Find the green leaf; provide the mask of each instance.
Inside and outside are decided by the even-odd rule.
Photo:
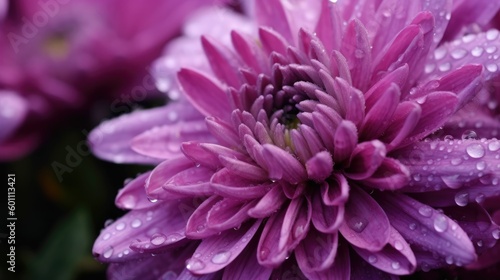
[[[88,213],[83,208],[75,211],[57,225],[48,237],[45,244],[41,249],[36,258],[31,262],[28,273],[29,279],[42,280],[46,279],[59,280],[65,280],[75,278],[78,268],[79,262],[83,260],[91,252],[92,236],[91,226]]]

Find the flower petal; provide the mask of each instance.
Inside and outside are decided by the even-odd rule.
[[[142,174],[136,178],[127,183],[126,183],[125,187],[121,189],[115,199],[115,205],[120,208],[125,209],[140,209],[149,208],[155,205],[147,198],[145,190],[145,186],[146,182],[149,177],[151,172],[147,172]]]
[[[178,80],[190,103],[202,113],[206,116],[218,117],[223,119],[230,115],[230,106],[225,92],[225,88],[217,82],[198,71],[191,69],[184,69],[179,70],[178,76]]]
[[[207,226],[211,229],[222,231],[228,229],[234,228],[236,229],[240,227],[242,223],[246,221],[249,217],[247,213],[249,209],[253,207],[256,203],[255,201],[247,202],[246,203],[239,200],[234,199],[230,198],[225,198],[215,204],[210,210],[207,217]]]
[[[269,170],[269,177],[276,180],[283,179],[293,184],[303,181],[307,179],[307,175],[304,166],[294,157],[289,153],[273,145],[265,144],[263,147],[263,155],[267,163],[267,166]]]
[[[249,222],[244,224],[237,230],[228,230],[219,235],[203,239],[193,255],[186,263],[186,268],[191,272],[195,274],[206,274],[215,272],[221,270],[233,261],[242,251],[250,241],[258,229],[262,221],[263,220],[257,220],[254,222]]]
[[[338,233],[330,234],[323,234],[317,231],[312,226],[306,238],[295,248],[294,252],[299,266],[302,271],[323,271],[330,268],[334,262],[337,251],[338,241]]]
[[[247,179],[240,177],[236,174],[226,168],[222,168],[213,175],[210,182],[211,186],[215,193],[222,195],[220,196],[242,199],[248,199],[257,198],[261,197],[266,194],[270,191],[274,184],[265,182],[266,183],[260,183],[256,181]]]
[[[317,182],[321,182],[328,178],[332,172],[334,163],[333,163],[331,154],[327,151],[323,151],[315,155],[307,161],[305,165],[306,169],[309,179],[313,180]]]
[[[311,220],[314,226],[319,232],[332,234],[337,232],[340,226],[344,221],[344,205],[339,205],[331,206],[323,204],[320,192],[316,191],[313,196],[312,200],[312,204],[313,210]]]
[[[288,198],[284,195],[281,185],[275,184],[260,200],[253,208],[249,209],[248,213],[251,217],[258,218],[263,218],[268,217],[279,210],[283,204]]]
[[[145,188],[148,196],[155,199],[159,198],[163,198],[165,194],[162,189],[163,186],[167,181],[178,173],[195,166],[195,163],[184,157],[177,157],[179,158],[170,159],[163,162],[158,165],[151,173],[149,177],[146,181]],[[177,199],[181,196],[176,196]]]
[[[374,174],[374,173],[384,161],[386,154],[386,150],[384,144],[377,140],[374,140],[369,142],[365,142],[358,144],[351,155],[350,164],[348,168],[346,168],[344,172],[347,177],[356,180],[360,180],[368,178]]]
[[[245,250],[232,262],[224,269],[224,273],[222,279],[223,280],[246,279],[244,278],[251,279],[261,280],[269,279],[272,273],[272,269],[260,265],[257,260],[256,256],[257,252],[256,250],[257,246],[257,239],[253,238],[247,246]]]
[[[432,252],[441,258],[451,260],[457,264],[467,264],[473,262],[477,257],[472,243],[465,232],[459,227],[457,223],[438,211],[407,196],[402,194],[390,193],[385,192],[381,194],[376,193],[375,197],[387,214],[391,222],[391,224],[412,246]]]
[[[340,226],[339,230],[344,238],[357,247],[372,251],[376,251],[380,250],[388,243],[390,235],[390,225],[387,217],[383,210],[374,199],[359,187],[351,187],[349,200],[345,206],[345,222]]]

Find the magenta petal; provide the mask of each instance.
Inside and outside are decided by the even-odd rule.
[[[349,158],[356,146],[358,138],[356,126],[352,122],[343,120],[336,129],[334,138],[335,140],[335,146],[333,158],[334,158],[334,162],[341,162]]]
[[[280,0],[256,0],[255,5],[255,9],[256,19],[259,26],[265,26],[270,27],[277,31],[278,33],[283,35],[288,41],[288,42],[292,42],[293,35],[290,28],[288,19],[284,8]]]
[[[256,220],[258,221],[246,223],[237,230],[232,229],[224,232],[219,236],[215,236],[203,239],[203,240],[194,253],[192,258],[189,259],[186,263],[186,268],[194,274],[205,274],[212,273],[224,268],[234,260],[243,250],[250,241],[258,229],[262,221],[263,220]]]
[[[262,72],[266,71],[267,67],[266,60],[264,54],[261,49],[257,47],[250,37],[233,30],[231,34],[232,43],[243,61],[252,69],[259,71],[257,72]]]
[[[398,275],[407,275],[412,273],[415,271],[417,263],[416,258],[408,243],[405,240],[392,226],[390,229],[390,235],[389,242],[381,251],[373,252],[353,246],[353,248],[358,254],[362,258],[373,266],[388,273]]]
[[[217,233],[217,231],[208,228],[207,223],[207,219],[209,212],[213,207],[213,206],[224,198],[214,195],[202,202],[194,211],[187,222],[186,227],[186,237],[193,239],[200,239],[208,237],[213,235]]]
[[[228,148],[237,148],[242,149],[243,146],[238,135],[233,129],[233,127],[222,121],[218,119],[210,117],[206,119],[207,127],[209,131],[216,140],[222,145]]]
[[[195,163],[184,157],[180,157],[168,160],[167,160],[159,164],[151,173],[149,177],[146,182],[145,188],[147,193],[149,197],[154,198],[163,198],[163,197],[172,199],[172,197],[168,197],[163,191],[162,187],[167,181],[178,173],[195,166]],[[175,196],[173,199],[181,197],[179,196]]]
[[[211,186],[214,192],[222,196],[227,197],[243,199],[249,199],[262,197],[270,191],[274,184],[265,182],[266,183],[261,183],[251,180],[240,177],[236,174],[226,168],[222,168],[213,175],[211,179]]]
[[[340,241],[339,243],[333,265],[326,269],[321,271],[310,271],[304,268],[303,272],[307,277],[309,279],[329,280],[332,279],[351,279],[351,263],[349,249],[348,245]],[[373,279],[371,278],[365,278],[368,279]]]
[[[342,30],[342,24],[338,10],[337,6],[333,5],[327,1],[321,1],[321,10],[316,28],[315,30],[318,37],[323,43],[327,51],[340,49],[341,42],[342,36],[341,32],[335,32],[335,30]]]
[[[219,159],[223,166],[238,176],[244,178],[251,180],[259,181],[263,181],[267,179],[268,175],[266,171],[259,167],[254,164],[242,161],[231,157],[223,156],[219,156]]]
[[[349,185],[345,177],[340,174],[336,173],[332,175],[329,181],[321,185],[322,200],[325,205],[333,206],[337,206],[342,204],[346,202],[348,198],[349,192]]]
[[[157,163],[161,160],[144,156],[137,153],[131,149],[130,142],[134,137],[156,126],[169,124],[173,124],[179,121],[189,121],[203,118],[189,103],[178,101],[180,102],[173,102],[166,106],[154,109],[134,112],[106,122],[102,123],[90,133],[88,140],[94,154],[98,157],[118,163],[126,162],[133,163]]]
[[[283,38],[280,34],[273,30],[265,27],[260,27],[258,33],[259,31],[259,38],[261,39],[264,49],[268,54],[274,52],[272,53],[277,53],[283,55],[285,55],[288,44],[285,38]],[[264,3],[264,0],[260,1]]]
[[[237,57],[233,54],[231,50],[220,43],[205,36],[201,36],[201,41],[205,54],[209,62],[210,66],[215,74],[221,81],[225,81],[229,86],[234,87],[239,87],[241,82],[240,78],[237,71],[240,62]]]
[[[181,144],[181,150],[185,156],[194,162],[201,165],[215,170],[221,167],[221,165],[216,154],[209,152],[203,148],[203,144],[197,142],[193,142],[185,142]]]
[[[162,184],[163,192],[170,194],[174,197],[178,195],[183,196],[191,197],[202,196],[208,196],[214,194],[210,186],[210,180],[213,174],[213,170],[211,169],[199,166],[195,166],[179,172],[167,180],[163,186]],[[166,194],[162,194],[165,196]]]
[[[230,115],[230,108],[224,87],[214,80],[201,73],[191,69],[181,69],[178,74],[178,79],[181,86],[193,106],[197,108],[200,112],[206,116],[210,116],[219,117],[223,119]]]
[[[364,142],[357,145],[352,154],[349,167],[345,169],[345,175],[349,178],[356,180],[360,180],[368,178],[376,171],[383,162],[384,158],[385,160],[386,152],[385,145],[378,140],[374,140],[369,142]]]
[[[366,262],[355,253],[351,251],[350,257],[351,271],[350,280],[364,280],[368,279],[385,280],[398,280],[400,279],[397,275],[389,274],[373,266]]]
[[[313,196],[312,200],[312,204],[313,210],[311,220],[314,226],[319,232],[332,234],[336,233],[340,226],[344,221],[344,205],[335,206],[331,206],[323,204],[320,192],[316,191]]]
[[[473,262],[477,257],[472,243],[466,233],[458,225],[458,224],[440,212],[405,195],[385,192],[376,195],[377,200],[384,209],[391,222],[391,225],[414,247],[433,252],[443,260],[447,259],[459,264],[467,264]]]
[[[334,261],[337,252],[338,240],[338,234],[323,234],[315,230],[314,227],[311,227],[307,236],[295,249],[294,251],[297,262],[302,271],[323,271],[330,268]]]
[[[249,202],[245,203],[240,200],[229,198],[225,198],[215,204],[209,212],[207,218],[207,226],[212,229],[219,231],[219,232],[227,229],[235,228],[239,228],[243,222],[247,220],[249,217],[247,213],[249,209],[255,205],[255,202]]]
[[[366,140],[374,139],[381,135],[386,129],[389,125],[393,115],[396,110],[399,103],[401,94],[399,88],[395,84],[391,84],[385,92],[384,92],[379,100],[377,100],[367,113],[365,118],[360,129],[360,137]]]
[[[125,209],[142,209],[151,207],[155,205],[147,198],[145,190],[145,186],[147,178],[149,177],[151,172],[147,172],[134,179],[127,183],[124,188],[121,189],[115,199],[115,205],[120,208]]]
[[[332,172],[334,163],[333,163],[331,154],[327,151],[323,151],[315,155],[306,162],[305,167],[306,165],[306,170],[310,179],[319,182],[321,182],[328,178]]]
[[[389,190],[393,191],[405,187],[410,180],[410,172],[408,168],[403,164],[397,160],[390,158],[385,158],[380,166],[374,174],[370,177],[366,179],[362,180],[362,184],[366,186],[371,188],[375,188],[381,190]]]
[[[388,151],[396,147],[411,133],[418,123],[420,119],[421,115],[421,107],[414,102],[410,101],[404,101],[399,104],[388,127],[384,133],[381,137],[388,144]]]
[[[345,206],[345,222],[340,226],[339,230],[344,238],[357,247],[372,251],[376,251],[380,250],[388,243],[390,236],[390,226],[389,221],[384,211],[373,198],[364,191],[358,187],[353,187],[350,191],[350,199]]]
[[[287,209],[281,229],[281,232],[278,244],[278,248],[280,251],[284,250],[290,252],[299,244],[301,240],[305,238],[309,229],[312,212],[311,203],[308,198],[299,197],[291,201]]]
[[[164,247],[178,242],[184,239],[184,228],[186,224],[186,219],[190,212],[189,210],[183,213],[179,207],[183,202],[171,202],[165,203],[153,208],[131,211],[102,230],[93,247],[93,253],[95,258],[103,262],[120,262],[143,257],[151,253],[143,253],[139,250],[131,250],[130,246],[137,242],[145,242],[149,244],[151,248],[155,248]],[[158,236],[160,238],[155,240]]]
[[[253,208],[249,209],[248,213],[251,217],[258,218],[262,218],[269,217],[279,209],[287,199],[282,190],[282,186],[275,184],[260,200]]]
[[[411,139],[417,140],[423,138],[443,125],[450,115],[454,113],[458,102],[456,95],[450,92],[434,92],[416,101],[420,104],[422,111],[420,119],[412,134],[409,135],[408,141],[403,142],[403,143],[412,141]],[[441,104],[438,108],[435,104]]]
[[[294,157],[289,153],[273,145],[265,144],[263,151],[263,155],[267,163],[269,171],[269,177],[277,180],[282,179],[293,184],[306,180],[307,176],[304,166]]]
[[[271,275],[273,269],[265,267],[259,264],[256,257],[257,253],[256,249],[257,247],[257,239],[253,238],[251,242],[247,246],[245,250],[232,262],[224,269],[222,280],[247,279],[263,280],[267,280]]]
[[[365,90],[370,80],[372,60],[370,46],[367,31],[363,25],[359,20],[355,19],[349,22],[345,31],[341,48],[341,52],[346,58],[350,68],[354,86],[361,90]]]
[[[274,268],[279,267],[283,263],[290,252],[283,250],[280,251],[278,248],[278,242],[276,242],[280,240],[280,234],[281,226],[284,220],[286,209],[281,209],[273,215],[271,215],[264,226],[262,233],[261,233],[257,250],[257,258],[260,265],[267,267]]]
[[[205,121],[201,119],[199,120],[175,123],[170,125],[161,126],[150,129],[133,138],[130,145],[133,150],[138,153],[153,158],[166,159],[176,157],[181,154],[181,144],[182,142],[195,140],[203,142],[214,142],[213,138],[208,131],[205,125]]]

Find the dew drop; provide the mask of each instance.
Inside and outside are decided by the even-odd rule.
[[[476,169],[479,171],[481,171],[485,169],[486,167],[486,163],[483,161],[481,161],[476,164]]]
[[[158,200],[159,199],[151,198],[148,197],[148,200],[152,203],[156,203]]]
[[[469,201],[469,194],[466,192],[460,192],[455,195],[455,203],[459,206],[463,207],[467,205]]]
[[[231,254],[231,252],[225,251],[221,251],[214,255],[211,260],[214,264],[223,264],[228,262],[230,258]]]
[[[403,243],[401,241],[397,240],[396,240],[394,244],[394,248],[399,251],[401,251],[404,247]]]
[[[119,223],[115,226],[116,230],[120,231],[124,229],[126,227],[125,223],[121,222]]]
[[[421,181],[421,174],[416,173],[418,174],[413,174],[412,179],[413,177],[413,180],[417,182]]]
[[[413,223],[409,224],[409,229],[413,231],[414,230],[415,230],[417,226],[416,223]]]
[[[498,66],[496,64],[492,63],[487,65],[486,64],[486,69],[490,72],[496,72],[498,70]]]
[[[490,47],[486,47],[486,49],[485,49],[487,53],[491,54],[495,52],[496,50],[497,52],[497,47],[495,46],[488,46]]]
[[[418,209],[419,214],[425,217],[430,217],[432,214],[432,208],[426,205],[422,206]]]
[[[270,253],[270,250],[268,248],[264,247],[262,247],[259,253],[261,257],[261,259],[266,260]]]
[[[137,202],[137,198],[135,196],[131,195],[127,195],[122,197],[121,197],[120,201],[124,208],[129,209],[131,209],[135,207]]]
[[[113,252],[113,248],[111,247],[109,248],[104,252],[103,257],[106,258],[110,258],[112,256]]]
[[[473,158],[481,158],[484,156],[485,152],[485,151],[482,145],[480,144],[472,144],[468,146],[467,145],[466,151],[469,156]]]
[[[190,270],[191,271],[197,271],[202,269],[205,268],[205,264],[201,261],[195,258],[192,258],[186,261],[186,269]]]
[[[450,175],[448,176],[441,176],[441,180],[446,184],[446,186],[452,189],[457,189],[461,187],[462,187],[463,182],[460,180],[459,179],[459,175]]]
[[[497,240],[500,239],[500,229],[496,228],[498,229],[493,230],[492,233],[493,238]]]
[[[163,245],[161,244],[165,243],[166,239],[165,235],[164,235],[161,233],[157,233],[153,235],[150,240],[151,243],[156,246]]]
[[[447,264],[452,265],[454,261],[452,256],[447,256],[445,260]]]
[[[136,219],[132,221],[131,226],[133,228],[137,228],[141,226],[142,224],[142,222],[138,219]]]
[[[481,56],[484,50],[482,47],[478,46],[474,47],[476,48],[473,48],[471,52],[472,56],[477,57]]]
[[[499,31],[495,29],[491,29],[486,32],[486,38],[491,41],[491,40],[495,40],[498,36],[499,35]]]
[[[452,158],[454,159],[450,159],[452,160],[450,161],[452,165],[456,166],[461,164],[462,163],[462,159],[460,158]]]
[[[435,69],[435,64],[428,64],[425,66],[425,70],[424,70],[426,74],[432,73]]]
[[[450,53],[452,57],[452,58],[456,59],[460,59],[466,56],[467,52],[465,49],[462,49],[458,48],[460,49],[455,49]]]
[[[446,63],[440,64],[438,67],[438,68],[441,72],[445,72],[450,70],[451,68],[451,63],[447,62]]]
[[[115,221],[111,219],[107,219],[104,224],[104,227],[108,227],[110,225]]]
[[[466,130],[462,135],[462,140],[475,139],[479,138],[478,137],[476,132],[472,130]]]
[[[377,257],[373,255],[370,255],[368,258],[368,262],[371,264],[373,264],[377,262]]]
[[[393,261],[391,265],[392,269],[396,270],[400,269],[400,263],[396,261],[394,263]]]
[[[482,247],[483,245],[483,241],[482,240],[478,240],[476,243],[478,247]]]
[[[440,59],[444,58],[444,57],[446,54],[446,49],[442,48],[438,48],[440,49],[436,49],[434,53],[434,56],[436,60],[440,60]]]
[[[110,233],[106,233],[103,237],[102,239],[104,240],[108,240],[111,236],[111,234]]]
[[[488,149],[493,152],[499,150],[500,148],[500,141],[496,140],[491,142],[488,145]]]
[[[362,217],[357,216],[353,216],[352,218],[347,221],[348,226],[353,230],[358,233],[360,233],[365,229],[368,224],[368,220]]]
[[[480,193],[480,194],[477,195],[475,199],[476,202],[480,204],[484,202],[485,198],[485,195]]]
[[[124,255],[128,255],[130,252],[127,248],[123,253]]]
[[[434,220],[434,229],[438,232],[445,232],[448,227],[448,221],[446,216],[442,214],[440,214],[436,216]]]
[[[204,230],[205,229],[205,225],[198,225],[196,229],[197,232],[200,232]]]

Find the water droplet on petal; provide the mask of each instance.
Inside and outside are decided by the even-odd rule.
[[[132,221],[131,226],[133,228],[137,228],[141,226],[142,224],[142,222],[138,219],[136,219]]]
[[[128,195],[121,197],[120,201],[124,208],[131,209],[135,207],[136,205],[137,199],[135,196],[131,195]]]
[[[358,233],[360,233],[365,229],[368,224],[368,220],[362,217],[356,216],[352,216],[347,222],[348,226],[353,230]]]
[[[493,152],[499,150],[500,148],[500,141],[496,140],[491,142],[488,145],[488,149]]]
[[[448,176],[441,176],[442,181],[446,184],[446,186],[452,189],[457,189],[461,187],[462,187],[463,183],[462,180],[459,180],[459,175],[450,175]]]
[[[455,195],[455,203],[459,206],[463,207],[467,205],[469,202],[469,194],[466,192],[460,192]]]
[[[225,251],[221,251],[214,255],[211,260],[214,264],[222,264],[227,263],[231,255],[231,252]]]
[[[448,220],[446,216],[442,214],[440,214],[436,216],[434,220],[434,229],[438,232],[445,232],[448,227]]]
[[[481,161],[476,164],[476,169],[480,171],[484,170],[486,167],[486,163],[483,161]]]
[[[202,269],[205,268],[205,264],[201,261],[195,258],[192,258],[186,261],[186,269],[190,270],[191,271],[197,271]]]
[[[492,63],[487,65],[486,64],[486,69],[490,72],[496,72],[498,70],[498,66],[496,64]]]
[[[113,248],[111,247],[109,248],[104,252],[103,257],[106,258],[110,258],[112,256],[113,252]]]
[[[111,234],[110,233],[106,233],[103,237],[102,239],[104,240],[108,240],[111,236]]]
[[[477,139],[478,137],[476,132],[472,130],[466,130],[462,135],[462,140],[473,139]]]
[[[125,223],[121,222],[119,223],[115,226],[116,230],[120,231],[124,229],[126,227]]]
[[[464,57],[467,53],[468,52],[464,49],[457,48],[457,49],[452,50],[450,54],[452,57],[452,58],[456,59],[460,59]]]
[[[158,200],[159,199],[149,198],[148,196],[148,200],[152,203],[156,203]]]
[[[467,145],[466,151],[469,156],[473,158],[481,158],[484,156],[485,152],[484,147],[480,144],[472,144],[468,146]]]
[[[483,241],[482,240],[478,240],[476,243],[478,247],[482,247],[483,245]]]
[[[268,248],[264,247],[262,247],[259,253],[261,258],[261,259],[266,260],[270,253],[270,250]]]
[[[377,257],[373,255],[370,255],[368,258],[368,262],[371,264],[373,264],[377,262]]]
[[[480,203],[484,202],[485,198],[485,195],[480,193],[480,194],[477,195],[475,199],[476,202],[480,204]]]
[[[156,246],[163,245],[161,244],[165,243],[166,239],[165,235],[164,235],[160,233],[157,233],[153,235],[150,240],[151,243]]]
[[[417,226],[416,223],[413,223],[409,224],[409,229],[413,231],[414,230],[415,230]]]
[[[498,36],[499,35],[499,31],[495,29],[491,29],[486,32],[486,38],[491,41],[491,40],[495,40]]]
[[[392,269],[396,270],[400,269],[400,263],[396,261],[394,263],[393,261],[391,265]]]
[[[496,229],[492,231],[492,234],[493,238],[497,240],[500,239],[500,229]]]
[[[432,208],[426,205],[422,206],[418,209],[419,214],[425,217],[430,217],[432,214]]]
[[[447,264],[452,265],[454,261],[452,256],[447,256],[445,260]]]
[[[394,248],[399,251],[401,251],[404,247],[403,243],[398,240],[396,240],[394,244]]]
[[[462,159],[460,158],[455,158],[451,159],[451,164],[455,166],[460,165],[462,163]]]

